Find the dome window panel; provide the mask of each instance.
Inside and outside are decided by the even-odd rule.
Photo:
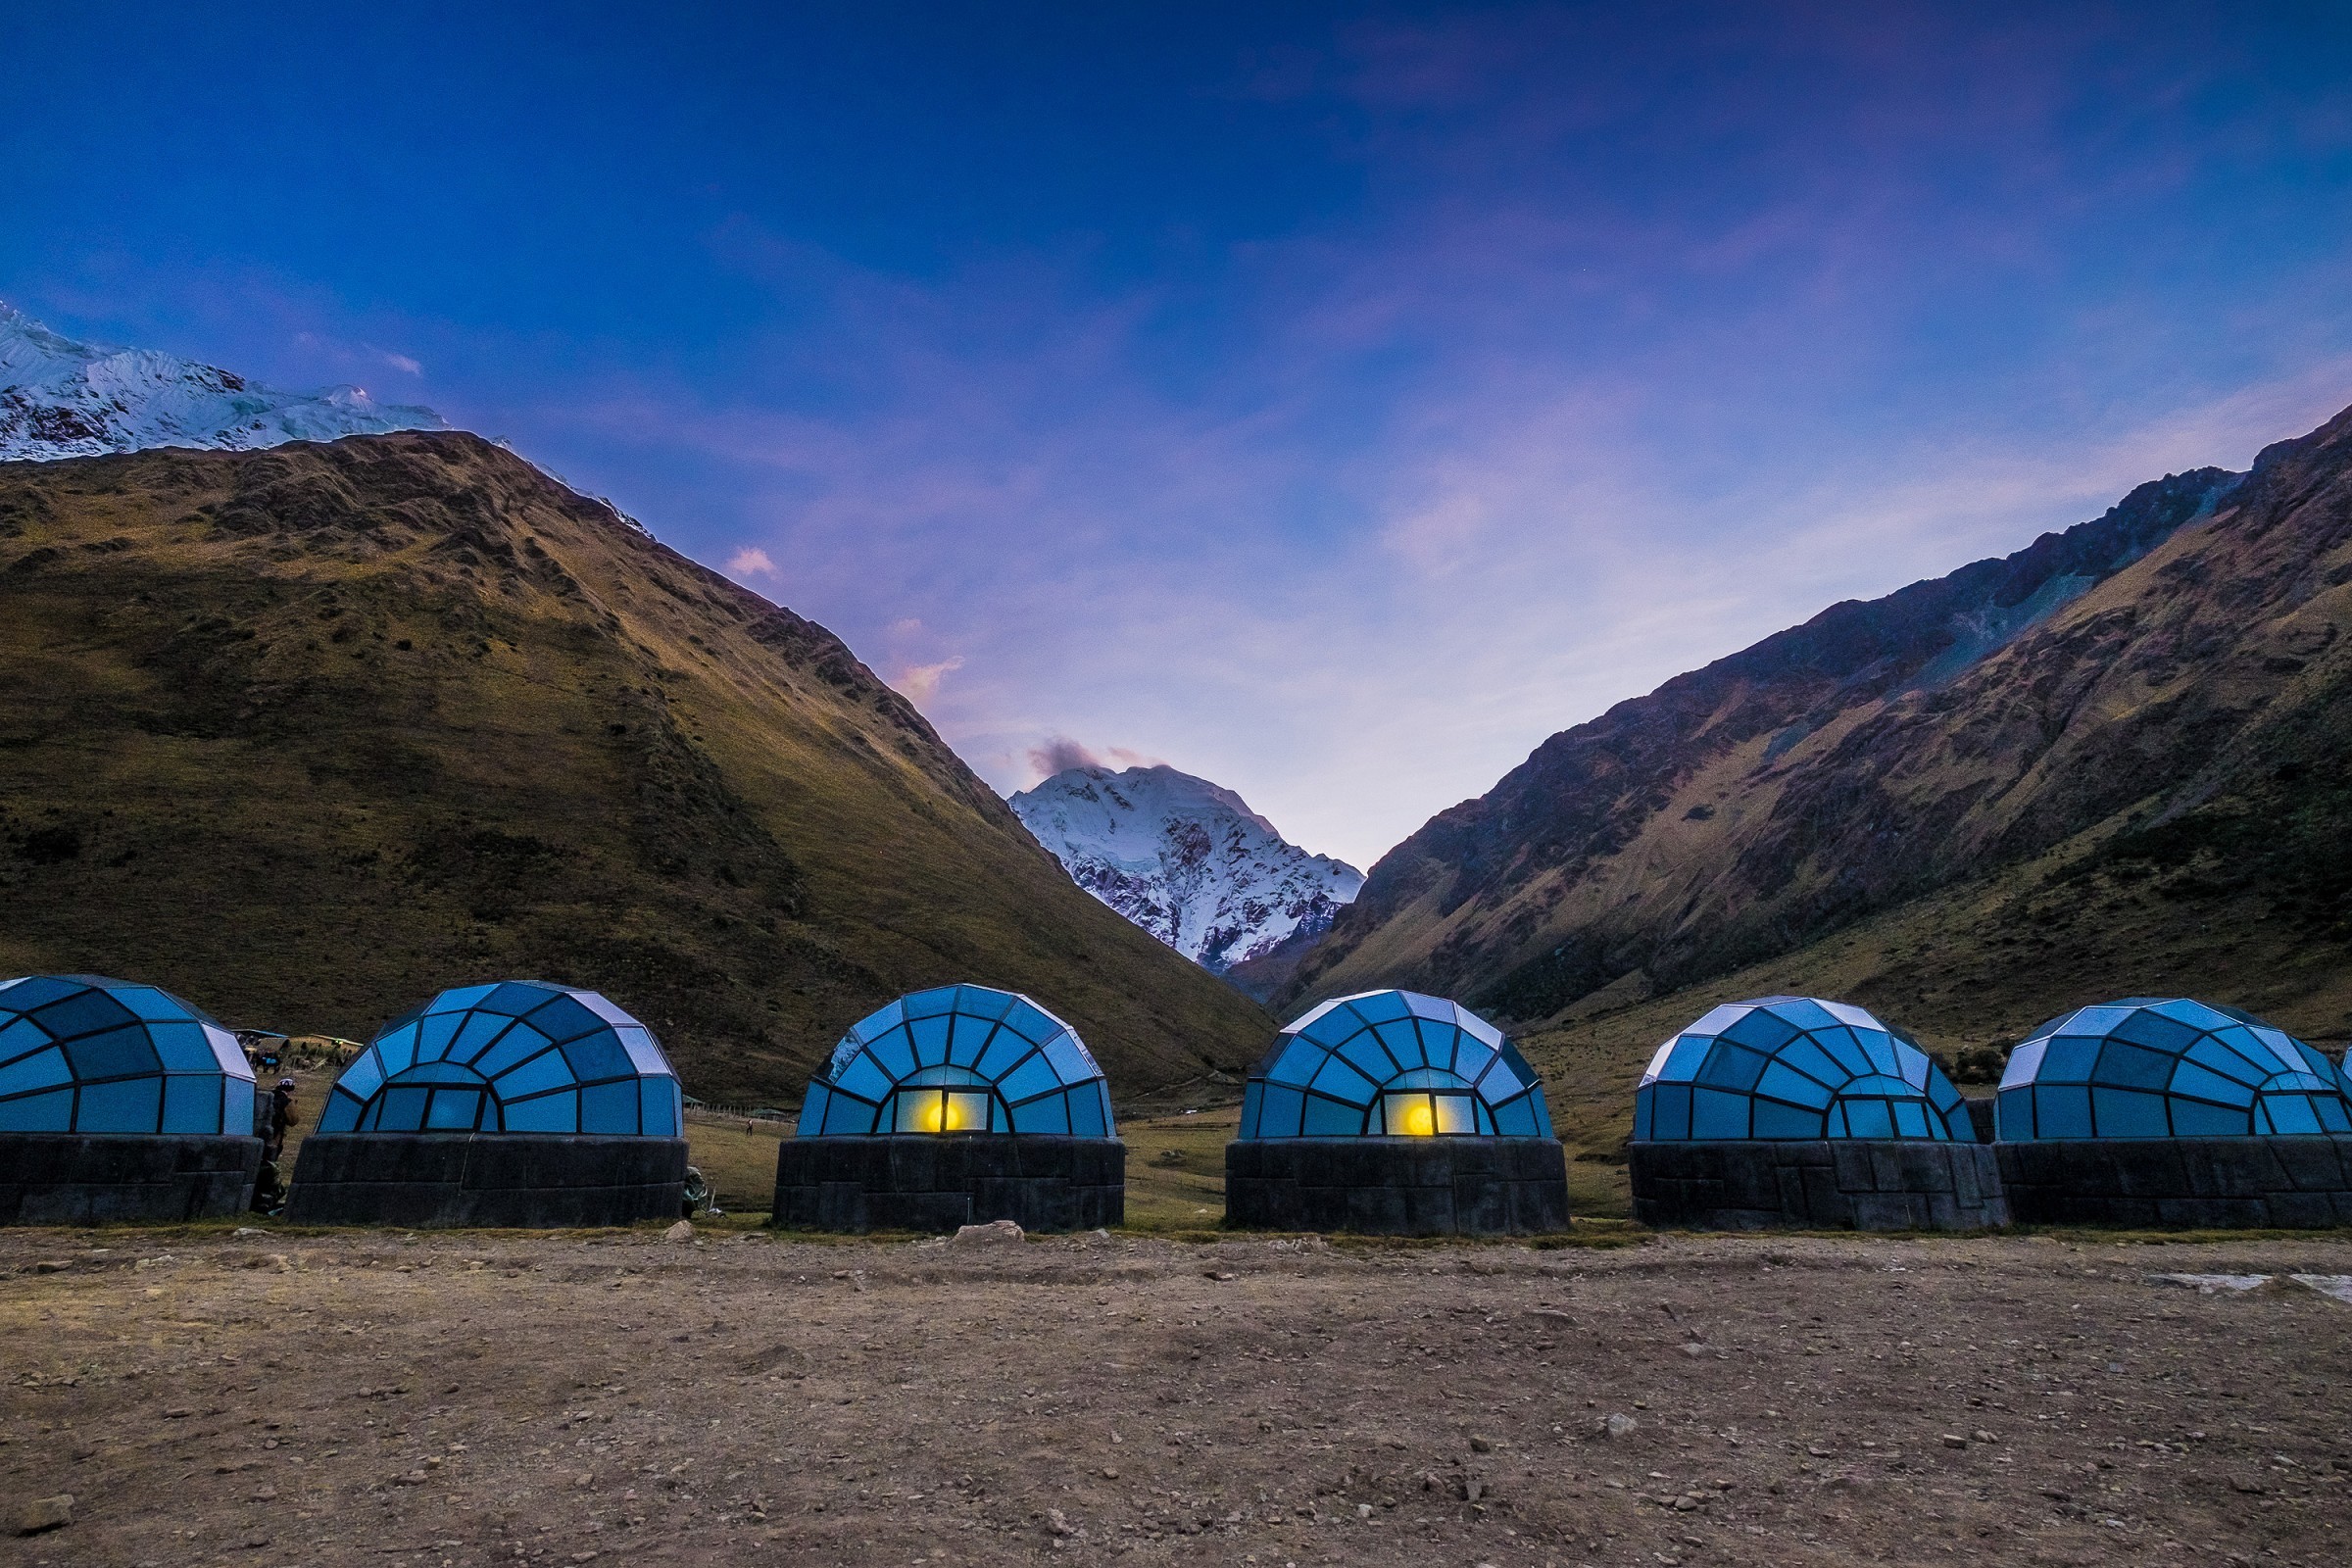
[[[160,988],[92,976],[29,976],[0,986],[0,1126],[12,1131],[250,1139],[252,1133],[253,1076],[235,1038],[213,1018]]]
[[[1718,1006],[1660,1049],[1636,1091],[1637,1139],[1652,1142],[1812,1141],[1835,1138],[1975,1141],[1963,1100],[1915,1042],[1852,1004],[1776,996]]]
[[[2312,1072],[2326,1061],[2304,1044],[2249,1014],[2185,999],[2134,999],[2083,1008],[2045,1023],[2012,1052],[1998,1111],[2001,1141],[2243,1136],[2310,1136],[2333,1131],[2317,1106],[2330,1105],[2338,1116],[2352,1116],[2340,1084]],[[2032,1088],[2031,1116],[2012,1090]]]
[[[446,990],[407,1017],[389,1024],[342,1072],[318,1131],[372,1133],[596,1133],[638,1136],[645,1121],[641,1107],[642,1088],[662,1102],[678,1097],[675,1074],[651,1031],[617,1004],[594,992],[541,982],[512,981]],[[591,1090],[590,1115],[582,1122],[581,1086]],[[560,1045],[550,1032],[576,1028],[583,1030]],[[667,1129],[647,1136],[675,1138],[674,1118]]]

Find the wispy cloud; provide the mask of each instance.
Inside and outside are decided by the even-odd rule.
[[[889,678],[889,684],[920,708],[928,705],[935,697],[945,676],[963,667],[965,661],[961,656],[951,656],[946,659],[928,663],[899,666]]]
[[[775,576],[778,569],[765,550],[755,547],[745,547],[737,550],[726,559],[725,569],[729,574],[740,579],[754,574]]]

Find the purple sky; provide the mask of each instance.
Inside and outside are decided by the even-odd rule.
[[[388,401],[424,401],[617,501],[670,542],[840,631],[1002,789],[1026,786],[1047,755],[1161,759],[1236,789],[1297,842],[1365,864],[1436,810],[1487,788],[1546,735],[1845,597],[1875,595],[2095,514],[2136,481],[2208,462],[2234,466],[2352,402],[2352,35],[2340,7],[1871,6],[1462,8],[824,7],[593,16],[553,27],[482,8],[326,19],[47,14],[24,24],[1,148],[0,294],[64,330],[194,356],[294,386],[354,379]]]

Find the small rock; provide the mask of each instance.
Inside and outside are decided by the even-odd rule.
[[[66,1270],[70,1265],[67,1260],[44,1259],[35,1261],[32,1266],[33,1272],[40,1274],[50,1274]]]
[[[278,1495],[277,1490],[273,1486],[264,1485],[256,1490],[251,1495],[250,1501],[268,1501],[274,1500]]]
[[[1707,1357],[1711,1352],[1709,1348],[1702,1344],[1691,1342],[1683,1344],[1680,1348],[1683,1353],[1687,1356],[1694,1359]]]
[[[1021,1242],[1026,1238],[1023,1229],[1014,1221],[1002,1219],[987,1224],[961,1226],[953,1237],[951,1246],[982,1246]]]
[[[32,1500],[19,1509],[14,1520],[14,1532],[20,1536],[29,1536],[66,1527],[74,1523],[74,1496],[68,1493]]]
[[[414,1469],[395,1478],[395,1484],[405,1486],[421,1486],[428,1480],[427,1474],[422,1468]]]
[[[587,1489],[593,1486],[594,1480],[592,1473],[583,1472],[575,1475],[572,1481],[572,1486],[576,1489]]]
[[[1603,1438],[1615,1440],[1628,1438],[1638,1430],[1639,1424],[1634,1417],[1621,1413],[1610,1413],[1599,1424],[1599,1433]]]
[[[1538,1307],[1529,1310],[1528,1316],[1538,1320],[1562,1324],[1573,1324],[1576,1320],[1571,1314],[1561,1309],[1549,1307]]]
[[[1988,1430],[1979,1429],[1971,1434],[1973,1441],[1980,1444],[1993,1444],[1998,1441],[1997,1436]]]
[[[195,1413],[192,1407],[182,1406],[167,1407],[162,1413],[163,1417],[167,1419],[180,1419],[190,1417]]]
[[[1214,1281],[1227,1282],[1235,1280],[1238,1276],[1234,1272],[1210,1269],[1203,1271],[1204,1276]]]
[[[1049,1534],[1055,1537],[1067,1537],[1075,1533],[1062,1512],[1056,1509],[1048,1509],[1046,1515],[1046,1527]]]
[[[673,1244],[693,1241],[695,1234],[694,1228],[690,1221],[682,1218],[670,1227],[664,1234],[664,1242]]]
[[[1482,1453],[1489,1453],[1494,1451],[1496,1446],[1495,1441],[1488,1437],[1477,1435],[1472,1435],[1469,1440],[1470,1446],[1474,1451]]]
[[[1120,1473],[1117,1468],[1105,1466],[1099,1472],[1104,1480],[1119,1480]]]
[[[1968,1446],[1969,1439],[1959,1434],[1945,1433],[1940,1436],[1940,1441],[1943,1446],[1954,1449],[1964,1449]]]

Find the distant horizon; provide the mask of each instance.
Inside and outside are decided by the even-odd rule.
[[[357,384],[381,404],[427,406],[613,502],[682,552],[836,631],[1008,797],[1061,754],[1153,760],[1236,792],[1294,843],[1366,868],[1438,812],[1484,793],[1549,736],[1845,600],[1869,600],[2095,517],[2139,482],[2208,465],[2236,469],[2352,403],[2352,17],[2316,6],[1769,8],[1696,3],[1632,13],[1598,5],[1202,7],[1081,14],[1062,7],[569,9],[558,23],[518,14],[220,17],[156,4],[21,18],[0,202],[0,297],[70,337],[177,354],[291,390]]]

